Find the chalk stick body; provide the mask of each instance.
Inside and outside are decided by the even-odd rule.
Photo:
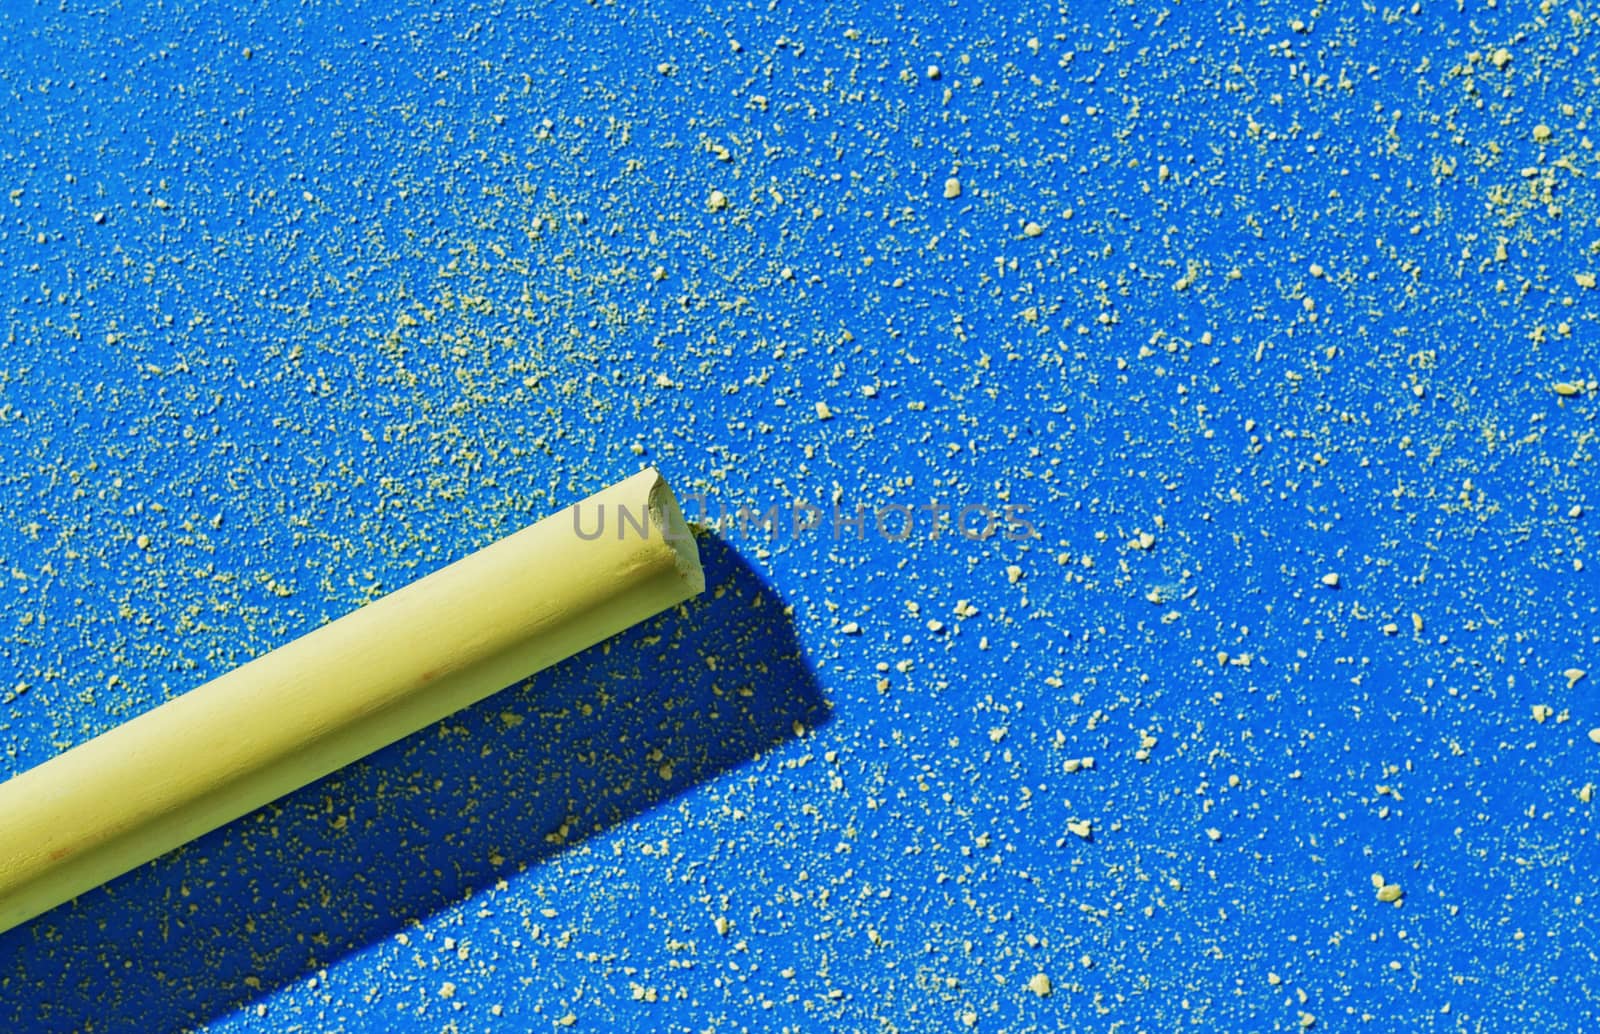
[[[704,584],[696,545],[669,487],[655,470],[647,470],[193,689],[0,785],[0,931],[10,928],[172,849],[699,593]]]

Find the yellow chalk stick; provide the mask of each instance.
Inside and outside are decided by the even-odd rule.
[[[655,470],[647,470],[187,692],[0,785],[0,932],[88,890],[701,592],[704,584],[697,547],[669,487]]]

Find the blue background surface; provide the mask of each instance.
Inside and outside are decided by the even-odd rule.
[[[1600,1027],[1594,783],[1600,780],[1600,676],[1569,677],[1600,664],[1593,535],[1600,365],[1595,120],[1600,19],[1587,3],[1355,4],[655,6],[81,4],[0,6],[0,555],[4,561],[0,775],[11,775],[650,462],[715,508],[1024,505],[1037,538],[933,536],[924,510],[905,542],[842,529],[707,532],[708,595],[0,938],[0,1023],[16,1031],[1027,1030],[1592,1030]],[[1398,904],[1377,900],[1374,874],[1402,889]]]

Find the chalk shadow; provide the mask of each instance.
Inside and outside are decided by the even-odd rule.
[[[253,1001],[599,832],[615,827],[829,720],[831,711],[800,648],[781,599],[728,543],[709,533],[699,539],[708,585],[704,595],[231,824],[0,936],[0,1021],[7,1030],[34,1032],[168,1031],[200,1025]]]

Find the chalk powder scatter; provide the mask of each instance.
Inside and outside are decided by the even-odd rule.
[[[1600,210],[1594,190],[1600,12],[1581,2],[1458,5],[1141,4],[1059,11],[759,4],[660,11],[591,5],[520,11],[478,5],[11,9],[0,14],[0,484],[4,485],[0,776],[9,776],[651,463],[684,495],[821,514],[814,529],[706,529],[707,595],[0,937],[0,1020],[11,1030],[539,1031],[1595,1029],[1600,738],[1600,567],[1592,555],[1600,382]],[[960,509],[1020,507],[1035,535],[959,533]]]

